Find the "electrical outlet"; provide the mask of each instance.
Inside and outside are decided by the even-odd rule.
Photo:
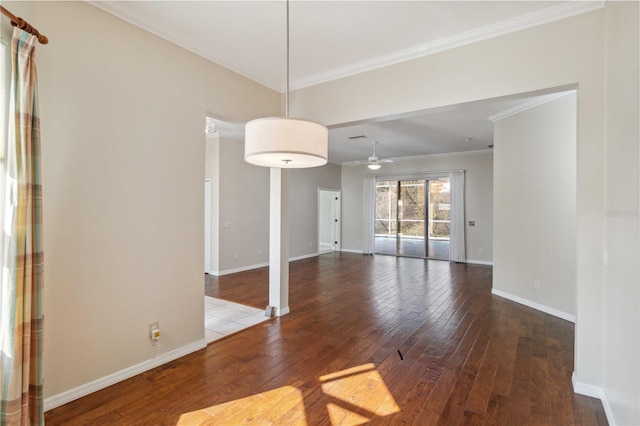
[[[262,251],[260,248],[258,251],[258,255],[261,256],[262,255]]]
[[[479,248],[478,251],[481,255],[483,252],[483,248]]]
[[[540,290],[541,288],[541,282],[539,280],[535,280],[534,283],[534,287],[536,290]]]
[[[158,340],[156,339],[158,338],[154,339],[154,330],[158,330],[158,334],[160,329],[159,325],[159,321],[154,321],[156,322],[149,323],[148,328],[148,334],[149,338],[153,340]]]
[[[234,253],[234,259],[237,259],[235,260],[239,259],[239,254],[238,253]]]

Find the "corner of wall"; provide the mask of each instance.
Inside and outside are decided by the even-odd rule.
[[[608,423],[613,426],[617,425],[614,413],[605,392],[603,388],[596,386],[580,382],[577,379],[575,370],[572,375],[572,385],[575,393],[586,396],[599,399],[603,406]]]

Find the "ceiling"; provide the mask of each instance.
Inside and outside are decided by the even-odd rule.
[[[603,1],[314,1],[292,0],[290,4],[290,88],[296,89],[396,63],[602,7]],[[285,1],[88,1],[93,5],[223,66],[282,93],[286,85],[286,22]],[[492,124],[486,117],[514,107],[525,100],[501,99],[431,111],[424,111],[394,119],[379,119],[375,122],[331,128],[329,139],[329,161],[336,163],[366,159],[371,153],[372,140],[378,141],[377,152],[382,159],[451,152],[485,150],[492,142]],[[242,138],[242,123],[220,123],[217,130],[225,137]],[[347,139],[359,135],[367,135],[367,139]]]

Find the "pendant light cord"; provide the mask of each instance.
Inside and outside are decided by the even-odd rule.
[[[285,118],[289,118],[289,84],[290,62],[290,43],[289,38],[290,40],[289,31],[289,0],[287,0],[286,3],[286,85],[285,108]]]

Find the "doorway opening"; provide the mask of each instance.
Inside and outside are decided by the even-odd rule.
[[[385,180],[376,182],[375,195],[375,253],[389,255],[446,260],[450,259],[451,221],[451,201],[450,180],[447,176],[416,180]]]

